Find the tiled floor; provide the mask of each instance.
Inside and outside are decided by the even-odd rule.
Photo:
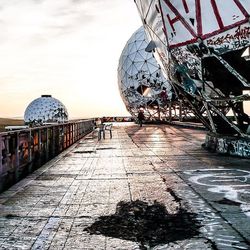
[[[95,136],[88,135],[72,147],[0,195],[0,249],[191,249],[250,249],[250,160],[219,156],[205,151],[201,146],[206,134],[202,131],[164,125],[146,125],[142,127],[131,124],[124,126],[114,126],[112,139],[108,137],[99,141]],[[152,232],[152,224],[155,228]]]

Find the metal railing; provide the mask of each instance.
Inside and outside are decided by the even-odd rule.
[[[51,159],[73,144],[84,136],[92,131],[94,126],[94,119],[90,120],[85,120],[54,125],[49,125],[20,130],[5,132],[0,133],[0,192],[12,185]]]

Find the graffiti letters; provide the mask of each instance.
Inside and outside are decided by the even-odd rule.
[[[231,153],[238,156],[250,157],[250,142],[243,141],[239,140],[240,141],[232,141],[231,143],[233,147],[232,147],[231,151],[232,151]]]
[[[216,46],[225,44],[229,44],[233,42],[235,43],[235,46],[240,47],[245,45],[250,42],[246,39],[249,39],[250,37],[250,27],[243,27],[239,26],[235,31],[234,33],[228,33],[219,37],[212,38],[207,40],[207,46]]]
[[[225,9],[214,0],[206,1],[197,0],[189,1],[183,0],[176,3],[178,1],[165,0],[160,1],[162,12],[162,16],[165,26],[164,33],[165,31],[169,41],[169,47],[172,48],[177,47],[180,45],[186,45],[197,41],[197,37],[204,39],[211,37],[216,33],[220,33],[224,32],[228,29],[239,26],[239,22],[242,24],[248,22],[248,13],[240,3],[238,0],[233,0],[230,2],[231,8],[228,15],[233,17],[226,20],[225,15]],[[234,38],[239,37],[242,39],[248,37],[250,31],[243,29],[238,29],[235,35],[229,33],[224,36],[222,36],[215,40],[210,40],[211,43],[216,43],[216,45],[222,44],[226,41],[231,40],[233,35]],[[205,21],[209,19],[210,20],[209,24]],[[210,10],[206,13],[205,9]],[[205,27],[209,25],[209,28]]]

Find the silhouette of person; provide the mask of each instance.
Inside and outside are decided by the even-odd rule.
[[[142,109],[140,109],[138,115],[138,120],[140,127],[142,127],[142,123],[145,118],[144,117],[144,113]]]

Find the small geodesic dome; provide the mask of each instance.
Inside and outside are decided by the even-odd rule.
[[[120,94],[127,109],[133,117],[137,117],[140,108],[144,110],[144,114],[148,120],[161,119],[162,115],[161,112],[164,112],[164,107],[171,98],[172,93],[170,84],[163,75],[160,67],[157,63],[152,52],[146,52],[145,50],[149,43],[148,41],[143,27],[141,27],[133,34],[126,44],[119,59],[118,74],[118,82]]]
[[[68,121],[68,113],[66,107],[58,100],[50,95],[42,95],[41,97],[34,100],[30,103],[26,109],[24,114],[24,118],[25,124],[39,124],[48,123],[52,122],[52,123],[56,122],[59,123]]]

